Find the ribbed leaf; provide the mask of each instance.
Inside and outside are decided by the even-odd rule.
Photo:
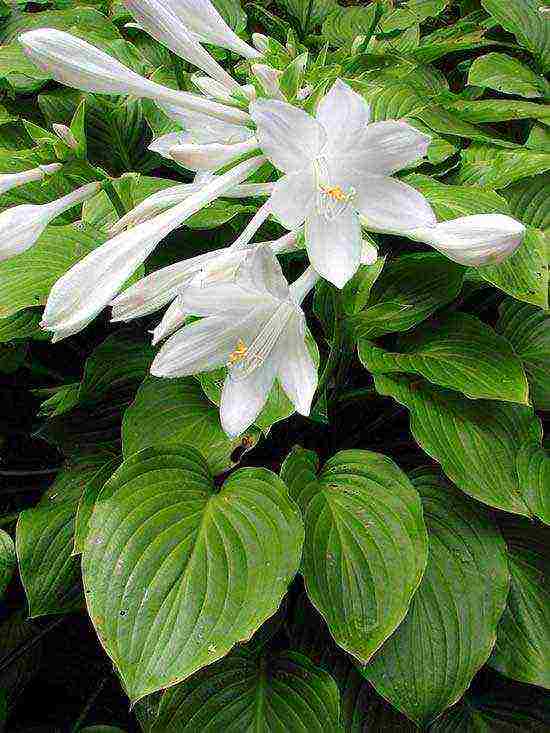
[[[54,483],[41,499],[38,505],[21,513],[17,524],[16,547],[20,573],[27,597],[30,617],[52,614],[65,613],[80,607],[82,603],[80,576],[80,565],[78,559],[72,556],[76,513],[79,500],[89,481],[110,457],[103,455],[91,455],[74,462],[68,462],[58,475]]]
[[[546,232],[550,229],[550,208],[547,203],[550,198],[550,177],[543,174],[535,177],[522,180],[505,189],[503,193],[509,204],[512,214],[526,224]]]
[[[510,214],[509,207],[505,198],[490,189],[472,186],[448,185],[422,174],[413,173],[406,176],[404,180],[418,190],[427,198],[435,213],[438,221],[443,221],[469,215],[488,213],[495,213]]]
[[[373,285],[366,308],[347,320],[358,338],[370,338],[392,332],[408,330],[432,315],[437,309],[455,299],[462,286],[464,268],[451,262],[446,258],[436,253],[406,254],[386,264],[379,278]]]
[[[337,11],[329,15],[324,21],[322,29],[322,34],[331,45],[339,47],[352,42],[356,37],[361,35],[369,37],[374,28],[376,20],[376,4],[371,4],[367,7],[351,7],[347,8],[339,7]]]
[[[194,378],[164,379],[149,377],[141,386],[133,403],[125,414],[123,424],[123,449],[126,457],[144,448],[155,444],[176,446],[189,443],[202,453],[212,474],[219,474],[235,465],[246,451],[254,447],[259,437],[259,431],[252,426],[245,436],[233,439],[228,438],[221,428],[218,409],[206,398],[200,385]]]
[[[429,723],[460,698],[490,654],[495,641],[497,625],[505,607],[509,584],[505,545],[497,527],[488,512],[468,500],[451,486],[431,472],[421,472],[412,480],[421,496],[428,531],[429,549],[426,571],[405,620],[383,647],[363,673],[381,694],[411,719],[421,725]],[[491,585],[491,593],[487,592],[488,581]]]
[[[332,635],[339,645],[362,663],[366,663],[404,618],[411,599],[420,581],[426,562],[427,544],[419,497],[406,477],[390,459],[379,454],[358,450],[340,452],[326,463],[316,480],[310,480],[310,457],[298,451],[285,461],[281,475],[292,489],[292,496],[302,507],[306,530],[303,559],[303,573],[309,597],[326,620]],[[305,480],[303,484],[293,475],[297,469]]]
[[[550,528],[537,526],[522,520],[504,519],[500,524],[508,549],[508,559],[511,576],[511,587],[506,610],[499,625],[497,641],[490,663],[498,671],[511,678],[550,689],[550,659],[548,652],[550,645],[550,584],[547,571],[550,566]]]
[[[0,343],[4,343],[14,340],[40,337],[44,337],[39,325],[41,317],[41,309],[27,309],[18,312],[9,317],[0,319]]]
[[[474,124],[497,122],[520,119],[537,119],[549,121],[550,115],[550,110],[547,105],[524,101],[490,99],[486,100],[463,101],[459,100],[449,104],[449,109],[461,119]],[[533,164],[530,157],[529,162]]]
[[[185,682],[167,691],[163,696],[157,721],[151,728],[151,733],[164,733],[169,730],[181,733],[217,733],[222,730],[228,733],[277,733],[285,731],[303,731],[309,733],[340,732],[338,688],[330,675],[312,664],[308,658],[295,652],[289,651],[274,655],[266,654],[254,655],[245,648],[234,652],[224,659],[204,669]]]
[[[546,72],[550,67],[550,27],[539,10],[541,3],[537,0],[521,0],[517,2],[509,2],[509,0],[482,0],[482,5],[495,19],[506,30],[514,34],[520,44],[529,50],[539,61],[542,71]]]
[[[237,642],[247,639],[276,610],[298,566],[304,531],[297,507],[288,499],[285,486],[275,475],[264,469],[246,469],[234,473],[217,493],[207,465],[196,449],[148,448],[128,458],[102,490],[90,521],[90,530],[83,556],[84,582],[89,612],[101,641],[118,668],[130,698],[135,700],[165,687],[173,685],[224,656]]]
[[[468,84],[491,89],[507,94],[523,96],[529,98],[542,97],[545,85],[543,77],[536,74],[528,67],[513,57],[502,53],[493,52],[475,59],[470,68],[468,75]]]
[[[528,488],[521,485],[516,466],[518,452],[522,446],[539,448],[541,436],[540,424],[529,407],[482,400],[472,401],[458,394],[407,376],[388,376],[376,375],[375,382],[378,392],[392,397],[409,409],[411,414],[411,431],[423,450],[440,463],[447,476],[465,493],[488,505],[513,513],[529,516],[540,512],[540,507],[527,505]]]
[[[122,460],[119,456],[107,461],[86,480],[86,484],[78,503],[76,510],[74,529],[74,545],[72,554],[76,555],[83,552],[85,544],[89,531],[89,523],[98,497],[105,484],[119,467]]]
[[[415,24],[421,23],[427,19],[435,17],[444,10],[449,3],[449,0],[410,0],[400,7],[385,15],[380,22],[380,27],[383,32],[388,33],[395,30],[407,28]]]
[[[476,317],[462,313],[453,313],[444,315],[414,331],[400,336],[395,351],[388,351],[365,340],[358,341],[359,358],[369,371],[378,373],[407,372],[421,375],[433,383],[459,391],[472,399],[485,398],[527,404],[529,395],[528,383],[521,361],[508,342]]]
[[[473,185],[498,189],[504,188],[521,179],[543,173],[550,169],[550,153],[539,152],[526,149],[496,151],[493,147],[487,145],[475,144],[462,153],[463,163],[455,177],[453,182],[466,185]]]
[[[0,599],[2,598],[10,582],[16,563],[15,547],[12,539],[8,533],[1,529],[0,530]]]
[[[27,307],[45,304],[50,290],[57,279],[87,254],[106,240],[105,235],[94,228],[78,225],[68,226],[49,226],[34,246],[25,252],[13,258],[0,263],[0,317],[5,317]]]
[[[510,343],[523,362],[530,385],[531,400],[537,409],[550,410],[550,316],[543,311],[530,305],[508,299],[500,306],[500,318],[497,325],[497,329]]]

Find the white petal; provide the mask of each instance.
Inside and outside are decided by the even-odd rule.
[[[362,244],[361,255],[361,264],[366,265],[371,265],[375,264],[378,258],[378,250],[366,240],[363,240]]]
[[[274,100],[258,100],[250,105],[250,113],[257,126],[257,135],[262,149],[265,154],[277,168],[285,172],[300,170],[319,155],[326,141],[326,135],[322,126],[312,117],[303,111],[285,102]]]
[[[194,275],[211,259],[217,257],[217,252],[210,252],[194,258],[176,263],[153,272],[125,290],[112,301],[112,321],[128,320],[149,314],[161,308],[176,297],[178,293],[185,285],[190,283]]]
[[[169,338],[161,348],[154,360],[150,370],[153,375],[163,377],[174,377],[187,376],[213,370],[228,363],[230,355],[235,349],[240,339],[250,342],[265,318],[265,308],[261,306],[237,319],[226,315],[209,316],[185,326]],[[180,303],[184,310],[184,305]]]
[[[181,22],[166,0],[124,0],[124,4],[147,33],[182,58],[201,69],[229,89],[239,89],[239,85],[207,51],[200,44],[195,37]]]
[[[267,293],[277,299],[284,300],[289,299],[289,286],[277,259],[269,245],[257,246],[248,253],[239,268],[236,279],[236,284],[248,290]]]
[[[206,143],[237,143],[247,141],[253,134],[252,130],[246,127],[241,123],[228,122],[199,112],[191,112],[175,105],[160,103],[160,107],[169,117],[183,128],[189,135],[183,142]]]
[[[47,72],[58,82],[86,91],[110,94],[132,94],[138,97],[149,98],[190,111],[213,116],[224,121],[239,124],[246,123],[250,118],[245,112],[207,99],[201,96],[168,88],[144,78],[130,69],[113,57],[83,40],[63,31],[55,29],[42,28],[37,30],[29,31],[19,36],[19,41],[28,57],[43,70]]]
[[[258,143],[256,139],[252,137],[248,141],[235,144],[222,144],[218,143],[198,144],[188,143],[173,147],[169,152],[172,159],[180,163],[189,170],[198,171],[208,171],[218,169],[257,149]]]
[[[286,174],[276,182],[270,200],[273,212],[286,229],[294,229],[300,226],[313,208],[316,196],[316,190],[313,164],[307,164],[302,170]]]
[[[454,261],[460,264],[470,266],[479,266],[499,263],[511,255],[522,243],[525,233],[525,227],[518,221],[508,216],[499,214],[487,214],[462,217],[440,223],[431,228],[418,230],[406,234],[411,238],[428,243]]]
[[[269,48],[269,38],[263,34],[259,33],[252,33],[252,41],[257,50],[263,55]]]
[[[190,132],[172,132],[154,139],[148,148],[150,151],[155,152],[168,159],[171,159],[169,151],[176,146],[185,144],[191,140]]]
[[[355,155],[351,157],[348,161],[353,168],[367,175],[386,175],[399,171],[425,156],[432,139],[405,122],[393,120],[387,120],[368,125],[364,139],[364,147],[355,151]]]
[[[198,316],[224,315],[230,313],[232,317],[237,318],[255,308],[261,301],[257,291],[246,290],[232,282],[220,282],[215,284],[206,286],[191,284],[182,291],[180,297],[182,304],[190,314]]]
[[[228,436],[235,437],[243,433],[255,420],[265,405],[276,376],[279,358],[269,358],[245,379],[234,381],[229,373],[226,378],[222,392],[220,407],[220,418],[222,427]]]
[[[288,325],[286,334],[279,346],[281,356],[279,364],[278,378],[285,392],[299,413],[303,415],[309,415],[313,398],[317,387],[318,380],[317,369],[310,354],[304,339],[305,329],[303,314],[297,314]]]
[[[419,227],[427,227],[435,225],[436,219],[432,209],[425,197],[415,189],[399,180],[384,176],[364,176],[356,185],[356,199],[354,203],[362,216],[366,219],[364,223],[366,227],[376,231],[381,231],[399,233]]]
[[[327,137],[327,147],[325,151],[326,156],[341,155],[351,152],[358,153],[363,146],[366,129],[370,116],[369,106],[364,98],[355,92],[344,82],[338,79],[319,104],[316,117],[325,129]]]
[[[259,53],[243,41],[232,31],[210,0],[162,0],[166,5],[171,8],[185,26],[191,31],[195,33],[205,42],[232,50],[246,58],[253,59],[258,57]]]
[[[62,168],[62,164],[53,164],[49,166],[42,166],[29,170],[13,173],[0,174],[0,195],[14,188],[25,184],[29,182],[42,180],[46,174],[50,174],[56,172]]]
[[[235,102],[234,98],[226,86],[215,79],[205,75],[194,74],[191,78],[194,85],[205,95],[223,102]]]
[[[160,323],[152,332],[152,344],[155,345],[169,336],[179,329],[189,315],[185,308],[182,305],[180,298],[176,297],[169,307]]]
[[[283,101],[285,101],[285,98],[280,89],[279,82],[283,72],[277,69],[275,69],[265,64],[253,64],[251,67],[252,72],[259,81],[264,91],[269,97]]]
[[[201,189],[202,185],[193,184],[182,184],[159,191],[145,199],[133,209],[111,226],[109,232],[112,237],[125,229],[147,221],[161,213],[182,202]]]
[[[350,208],[332,220],[315,213],[306,220],[305,229],[306,246],[311,263],[315,270],[324,278],[341,288],[352,278],[360,265],[362,244],[361,237],[361,229],[358,216]]]
[[[79,144],[71,129],[63,124],[54,123],[52,126],[53,131],[57,134],[60,139],[70,148],[74,150],[78,148]]]

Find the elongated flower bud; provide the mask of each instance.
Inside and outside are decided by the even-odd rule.
[[[43,316],[43,327],[54,332],[53,340],[57,341],[81,330],[110,302],[126,281],[165,236],[194,214],[243,180],[266,161],[260,156],[242,163],[202,188],[177,206],[130,230],[117,235],[90,253],[57,281],[51,290]]]
[[[248,114],[196,95],[168,88],[144,78],[121,63],[113,57],[83,40],[65,32],[54,29],[45,28],[24,33],[18,38],[25,52],[32,61],[42,69],[51,74],[56,81],[85,91],[112,94],[131,94],[141,98],[148,98],[190,111],[212,116],[231,123],[244,124],[249,120]]]
[[[196,38],[179,20],[166,0],[124,0],[124,4],[136,19],[142,28],[154,38],[182,58],[196,66],[228,89],[239,90],[239,85],[207,51],[199,43]]]
[[[269,38],[263,34],[259,33],[252,33],[252,41],[255,47],[260,54],[264,54],[268,50],[269,46]]]
[[[78,148],[78,142],[70,128],[63,124],[56,123],[52,125],[54,131],[63,142],[69,147],[74,150]]]
[[[406,234],[409,238],[427,243],[457,263],[469,266],[478,266],[499,263],[511,255],[522,243],[525,233],[525,227],[518,221],[509,216],[498,214],[483,214],[463,217],[439,223],[433,227],[417,229]]]
[[[49,223],[56,217],[73,206],[86,200],[98,192],[100,188],[100,183],[88,184],[65,196],[50,203],[39,205],[24,204],[10,208],[0,214],[0,261],[8,259],[27,250],[35,243]]]
[[[264,91],[269,97],[283,101],[285,101],[285,98],[281,91],[279,83],[282,72],[265,64],[253,64],[251,68],[253,73],[259,81]]]
[[[12,173],[0,174],[0,195],[12,189],[26,184],[30,182],[42,180],[45,175],[53,174],[62,168],[62,164],[53,164],[49,165],[45,165],[29,170],[16,173]]]
[[[186,28],[196,34],[201,41],[226,48],[250,59],[255,58],[259,55],[257,51],[244,42],[232,31],[210,0],[163,0],[166,6],[170,8]]]
[[[190,314],[179,297],[176,297],[167,310],[158,326],[152,332],[152,344],[156,345],[162,340],[174,333],[184,322]]]
[[[256,98],[256,91],[253,85],[249,84],[243,86],[239,86],[237,90],[232,91],[215,79],[203,75],[195,74],[191,79],[194,85],[205,95],[222,102],[228,102],[233,103],[239,98],[252,101]]]
[[[205,171],[216,170],[231,163],[242,156],[252,152],[258,148],[258,141],[253,137],[245,142],[233,144],[221,144],[217,143],[199,144],[189,143],[173,147],[169,152],[172,159],[180,163],[189,170],[198,171]]]

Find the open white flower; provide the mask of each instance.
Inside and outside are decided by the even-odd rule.
[[[97,193],[100,188],[100,183],[91,183],[84,186],[71,193],[52,202],[40,205],[24,204],[7,209],[0,214],[0,261],[8,259],[27,250],[34,245],[49,223],[58,216],[77,204],[81,203]]]
[[[220,416],[223,429],[230,436],[238,436],[253,423],[265,404],[276,378],[299,413],[308,415],[317,384],[317,371],[305,341],[305,319],[300,303],[319,276],[308,270],[301,279],[289,287],[276,259],[268,247],[259,247],[243,263],[241,273],[235,282],[187,289],[181,296],[181,303],[187,312],[203,318],[184,327],[168,339],[153,362],[150,373],[162,377],[179,377],[212,370],[225,365],[228,370],[221,397]]]
[[[286,174],[276,184],[271,200],[273,210],[286,228],[293,229],[305,222],[306,245],[312,266],[323,276],[341,288],[353,275],[361,262],[361,233],[360,214],[378,230],[408,230],[435,225],[435,215],[425,198],[412,187],[392,177],[393,173],[409,165],[424,155],[431,139],[403,121],[387,121],[369,124],[369,109],[364,99],[342,81],[337,81],[319,105],[316,118],[284,102],[273,100],[258,100],[251,105],[251,115],[257,125],[257,135],[261,148],[274,165]]]
[[[30,182],[42,180],[46,175],[52,174],[58,171],[62,168],[62,164],[52,164],[48,165],[44,165],[28,170],[15,173],[4,173],[0,174],[0,195],[10,190]]]
[[[54,332],[53,341],[58,341],[81,330],[96,317],[120,290],[125,282],[154,249],[159,242],[188,218],[242,181],[263,164],[265,158],[260,156],[241,163],[225,174],[216,178],[173,208],[140,225],[119,234],[94,250],[75,265],[56,282],[49,295],[42,321],[43,328]]]
[[[40,68],[50,73],[56,81],[84,91],[112,94],[131,94],[141,98],[147,98],[191,112],[214,117],[223,121],[239,125],[246,124],[250,118],[246,112],[208,99],[202,96],[165,87],[141,76],[102,50],[71,34],[51,28],[42,28],[21,34],[18,39],[28,57]]]

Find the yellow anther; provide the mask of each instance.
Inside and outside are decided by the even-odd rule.
[[[242,339],[239,339],[236,347],[234,351],[230,354],[229,359],[229,365],[233,365],[237,363],[243,359],[247,354],[248,350],[246,345]]]
[[[348,194],[346,194],[340,186],[331,186],[329,187],[321,186],[321,191],[334,200],[338,202],[345,202],[348,198]]]

